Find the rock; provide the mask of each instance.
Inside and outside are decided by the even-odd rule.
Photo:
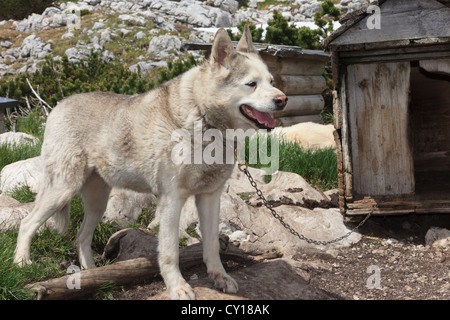
[[[102,220],[116,223],[120,226],[125,227],[136,221],[144,208],[149,208],[156,201],[156,197],[151,194],[139,193],[131,190],[123,189],[113,188],[110,194],[106,210]]]
[[[228,12],[233,14],[237,12],[238,6],[238,2],[234,0],[214,0],[214,4],[213,2],[214,7],[217,7],[224,11]]]
[[[138,32],[134,35],[135,40],[136,39],[138,39],[138,40],[143,38],[147,36],[146,35],[144,32],[140,31]]]
[[[0,47],[5,48],[9,48],[11,47],[13,43],[11,41],[7,41],[7,40],[5,41],[0,41]]]
[[[41,58],[51,53],[51,44],[47,44],[39,37],[37,37],[33,34],[24,39],[20,48],[20,54],[22,58],[31,57]]]
[[[126,14],[122,14],[124,15],[119,15],[119,17],[118,18],[124,22],[135,25],[145,25],[146,21],[144,17],[134,14],[135,15]]]
[[[301,123],[288,127],[278,127],[272,132],[275,134],[288,141],[293,141],[300,145],[303,148],[315,150],[320,149],[335,148],[336,146],[333,133],[335,129],[332,124],[328,125],[324,125],[311,122],[304,122],[306,123]]]
[[[450,230],[444,228],[436,227],[431,227],[427,232],[425,236],[425,244],[434,248],[437,248],[450,250]]]
[[[146,62],[142,61],[129,67],[130,72],[136,72],[140,71],[141,76],[144,77],[148,70],[159,67],[167,68],[167,62],[165,61],[150,61]]]
[[[236,280],[239,286],[239,291],[235,294],[225,294],[213,288],[213,283],[209,278],[193,279],[187,282],[192,286],[198,300],[334,300],[339,298],[325,291],[312,286],[299,275],[287,260],[279,259],[255,264],[228,273]],[[151,300],[166,300],[168,297],[166,291],[149,298]],[[268,311],[270,313],[270,306]]]
[[[291,205],[311,207],[312,208],[316,206],[322,201],[324,200],[323,196],[306,182],[302,177],[294,173],[284,172],[278,172],[273,175],[270,183],[266,184],[259,184],[259,187],[268,201],[273,206],[277,206],[282,204],[287,205]],[[256,194],[253,194],[248,201],[250,205],[257,206],[261,206],[262,202]]]
[[[165,59],[173,55],[173,54],[169,52],[174,50],[179,51],[181,47],[181,42],[179,38],[175,36],[165,35],[161,36],[157,36],[151,39],[149,46],[148,53],[153,54],[156,58],[161,59]]]
[[[116,262],[128,260],[143,257],[152,257],[158,256],[158,250],[157,252],[158,242],[157,237],[146,230],[140,229],[124,229],[117,232],[110,237],[104,249],[103,259],[113,260]]]
[[[275,219],[267,208],[260,206],[256,207],[249,205],[252,198],[254,202],[258,202],[257,198],[251,194],[249,198],[246,192],[254,192],[246,177],[235,171],[231,177],[239,177],[240,181],[234,181],[230,179],[221,197],[220,232],[228,236],[234,241],[239,241],[240,248],[249,252],[262,253],[269,251],[275,251],[287,255],[293,255],[301,248],[317,248],[321,250],[328,250],[348,246],[359,241],[362,235],[354,233],[342,241],[325,246],[307,243],[290,233],[279,221]],[[340,213],[338,208],[321,208],[322,196],[305,182],[303,178],[291,173],[278,172],[274,177],[271,183],[264,185],[262,181],[257,181],[260,188],[266,190],[262,193],[276,205],[275,210],[293,229],[307,237],[315,240],[326,241],[334,239],[348,233],[349,229],[344,224],[343,217]],[[189,197],[182,210],[179,228],[179,233],[182,237],[188,227],[197,226],[196,232],[201,235],[198,225],[198,217],[194,197]],[[152,228],[159,224],[158,211],[155,218],[147,228]],[[233,185],[241,191],[239,197],[233,189]],[[260,179],[256,170],[255,180]],[[241,197],[247,198],[247,203]]]
[[[3,193],[8,193],[12,192],[16,189],[24,186],[28,186],[33,193],[38,193],[38,184],[41,174],[41,165],[40,156],[28,159],[12,163],[6,166],[1,170],[0,175],[0,191]]]
[[[31,135],[25,133],[19,132],[8,132],[0,134],[0,145],[7,145],[11,148],[12,148],[23,145],[28,145],[32,146],[36,145],[39,141],[37,138]]]
[[[89,5],[93,6],[97,5],[101,3],[101,0],[84,0],[84,2],[85,2]]]
[[[148,7],[153,11],[158,11],[168,17],[168,19],[172,19],[180,23],[195,27],[231,27],[231,14],[220,9],[205,5],[201,2],[187,0],[175,3],[175,2],[159,0],[154,0]]]
[[[21,220],[31,213],[34,207],[34,202],[22,204],[14,199],[4,194],[0,194],[0,231],[14,230],[18,230]],[[57,231],[55,220],[52,216],[41,226],[39,230],[47,228],[52,231]]]
[[[53,7],[47,7],[42,15],[36,14],[32,14],[27,18],[19,22],[17,21],[14,22],[17,31],[24,32],[30,32],[44,30],[66,26],[71,24],[75,24],[77,20],[77,16],[75,14],[62,12],[60,9]]]
[[[104,28],[105,24],[103,21],[97,21],[99,22],[95,22],[93,27],[91,28],[94,30],[100,29]]]
[[[73,47],[71,48],[70,48],[65,51],[65,55],[67,55],[68,59],[69,62],[74,63],[78,63],[80,61],[78,57],[78,49]]]
[[[34,203],[22,204],[16,200],[4,194],[0,194],[0,231],[14,230],[18,230],[21,220],[30,213],[34,206]]]
[[[60,39],[69,39],[74,38],[74,34],[72,32],[68,31],[60,37],[62,38]]]

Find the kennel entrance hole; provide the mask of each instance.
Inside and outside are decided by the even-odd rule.
[[[410,122],[411,140],[414,162],[415,194],[425,196],[429,199],[433,198],[446,200],[450,199],[450,75],[429,72],[420,66],[419,61],[413,61],[411,65],[410,88]]]

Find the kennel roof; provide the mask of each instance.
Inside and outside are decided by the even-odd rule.
[[[327,51],[342,51],[369,50],[399,47],[421,46],[435,44],[450,44],[450,0],[378,0],[366,5],[359,9],[349,13],[340,19],[341,26],[324,41],[324,46]],[[376,18],[379,23],[379,28],[373,28]]]

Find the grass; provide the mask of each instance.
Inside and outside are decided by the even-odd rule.
[[[303,148],[296,143],[276,137],[271,137],[278,140],[279,148],[279,171],[283,171],[296,173],[303,177],[307,182],[313,186],[318,186],[321,190],[326,190],[338,188],[337,175],[337,158],[334,149],[307,150]],[[271,163],[263,165],[258,156],[257,163],[251,163],[249,156],[249,149],[252,141],[247,138],[245,148],[246,160],[249,164],[249,166],[262,169],[270,167]],[[258,139],[258,150],[260,149],[259,144],[267,142],[267,146],[262,146],[263,149],[267,147],[267,155],[271,159],[271,138],[267,139],[260,139],[264,136],[254,136],[249,139]]]
[[[33,239],[31,247],[31,260],[34,262],[30,265],[19,269],[12,261],[17,237],[17,230],[12,231],[0,232],[0,300],[4,300],[19,299],[20,300],[32,298],[29,291],[23,287],[29,283],[62,276],[66,274],[66,266],[72,264],[77,258],[75,242],[77,232],[81,224],[84,210],[82,200],[80,196],[76,196],[71,202],[70,214],[71,214],[70,222],[68,231],[62,235],[45,228],[41,229]],[[102,253],[103,249],[111,235],[119,229],[114,225],[109,223],[101,222],[95,231],[92,244],[92,248],[98,255]],[[19,202],[27,202],[34,200],[34,196],[27,187],[15,190],[12,194]],[[97,263],[103,264],[106,263],[98,260]]]
[[[33,239],[31,250],[33,264],[19,269],[12,261],[17,237],[17,231],[0,232],[0,300],[21,300],[34,298],[24,286],[29,283],[62,276],[66,274],[66,266],[72,264],[77,258],[75,243],[76,235],[82,221],[84,209],[82,200],[80,196],[76,196],[71,202],[70,212],[71,216],[69,228],[67,232],[61,235],[46,229],[41,230]],[[304,150],[295,143],[281,140],[279,146],[279,170],[297,173],[305,178],[312,185],[317,184],[321,189],[326,190],[337,187],[337,160],[334,150],[329,149],[317,151]],[[23,147],[11,149],[0,146],[0,152],[2,163],[18,161],[39,154],[40,147]],[[118,228],[113,224],[101,222],[95,232],[92,247],[97,256],[102,252],[109,238]],[[156,204],[143,210],[138,220],[128,227],[146,227],[155,216]],[[15,189],[11,196],[22,203],[34,202],[35,196],[28,187]],[[111,291],[121,290],[116,286],[112,285],[101,288],[94,298],[101,299],[111,297]],[[192,236],[198,237],[193,228],[186,231]],[[186,245],[186,239],[180,238],[180,246]],[[262,164],[256,164],[252,167],[262,168]],[[268,151],[269,156],[271,146],[269,142]],[[157,226],[153,232],[159,231]],[[97,259],[97,263],[105,263]]]

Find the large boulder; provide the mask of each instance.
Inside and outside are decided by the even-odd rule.
[[[246,251],[256,253],[275,251],[285,255],[294,255],[300,248],[311,247],[323,250],[332,249],[350,245],[357,242],[361,239],[361,234],[353,233],[346,239],[326,246],[307,242],[294,235],[277,220],[266,207],[262,206],[252,187],[245,176],[236,168],[230,180],[229,180],[221,197],[220,232],[228,236],[231,242],[239,243],[240,247]],[[337,238],[349,232],[340,213],[338,208],[327,208],[331,206],[320,193],[306,183],[302,177],[292,173],[278,172],[269,184],[264,184],[262,170],[250,169],[263,193],[283,220],[299,233],[314,240],[327,241]],[[198,227],[198,216],[194,197],[190,197],[182,209],[179,230],[180,237],[186,235],[186,228],[197,227],[197,233],[201,233]],[[155,227],[161,221],[157,213],[155,219],[150,223],[149,228]],[[235,188],[240,191],[235,193]]]
[[[11,193],[16,189],[21,187],[28,186],[33,193],[37,193],[39,189],[38,185],[41,174],[41,165],[40,156],[12,163],[6,166],[1,170],[0,175],[0,191],[3,193]]]
[[[0,134],[0,145],[8,145],[9,148],[12,148],[23,145],[28,145],[32,146],[37,144],[39,140],[35,137],[31,135],[25,133],[19,132],[7,132],[5,133]]]
[[[125,227],[137,220],[143,209],[148,208],[156,201],[156,197],[152,194],[148,193],[141,193],[126,189],[112,188],[108,201],[107,207],[102,220],[109,222],[114,222],[120,226]]]

